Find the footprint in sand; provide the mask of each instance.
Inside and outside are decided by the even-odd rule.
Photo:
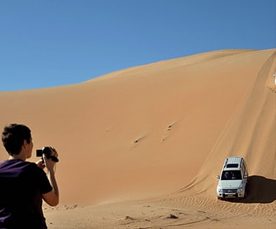
[[[177,123],[175,122],[174,122],[168,126],[163,136],[162,141],[163,142],[167,139],[170,134],[170,132],[175,124]]]
[[[139,143],[148,135],[145,134],[143,135],[142,135],[136,138],[132,143],[134,147],[138,145],[138,143]]]

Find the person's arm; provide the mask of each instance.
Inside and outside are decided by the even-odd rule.
[[[58,205],[59,201],[59,192],[57,182],[55,176],[55,172],[54,168],[55,166],[55,162],[51,159],[47,159],[44,155],[43,157],[46,169],[48,170],[47,173],[48,178],[53,189],[49,192],[44,194],[42,194],[42,198],[43,198],[45,202],[51,206],[55,206]],[[53,153],[56,157],[58,156],[56,151],[53,149],[52,148]]]

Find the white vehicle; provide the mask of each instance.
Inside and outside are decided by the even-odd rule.
[[[227,157],[225,160],[222,170],[220,175],[216,175],[219,180],[217,187],[217,195],[218,199],[229,198],[244,198],[246,194],[246,185],[248,181],[248,173],[245,161],[242,157]]]

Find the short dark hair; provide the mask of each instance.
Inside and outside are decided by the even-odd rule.
[[[20,124],[11,124],[9,125],[4,127],[4,129],[2,133],[2,141],[5,148],[7,152],[11,155],[18,155],[20,152],[25,139],[29,144],[31,141],[31,131],[27,126]]]

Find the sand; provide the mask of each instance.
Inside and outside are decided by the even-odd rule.
[[[221,50],[184,57],[131,68],[112,73],[78,84],[59,87],[7,92],[0,92],[1,126],[14,122],[27,124],[32,130],[34,149],[49,145],[53,146],[58,150],[60,157],[56,172],[62,200],[57,208],[52,208],[45,205],[44,210],[49,229],[115,228],[275,228],[276,218],[276,89],[274,73],[276,73],[276,49],[269,50]],[[216,197],[217,174],[219,174],[224,160],[228,156],[243,156],[247,163],[250,177],[248,197],[243,200],[220,201]],[[0,150],[0,161],[7,159],[3,146]],[[32,161],[38,160],[33,153]]]

